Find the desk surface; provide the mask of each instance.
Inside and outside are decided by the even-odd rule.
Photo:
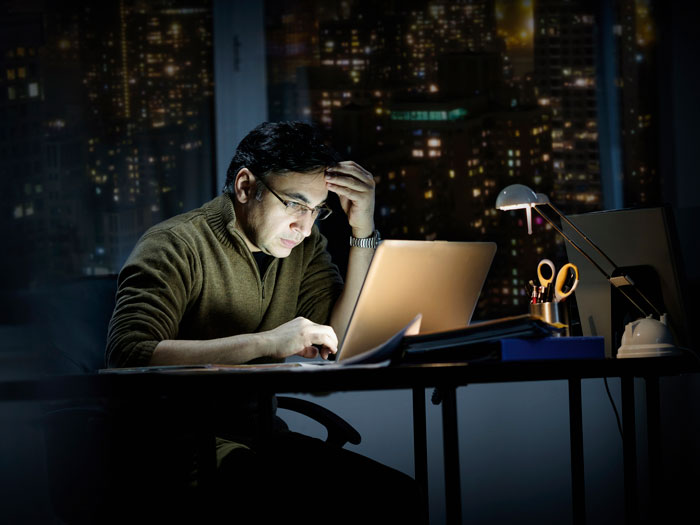
[[[239,391],[269,393],[300,393],[425,388],[440,386],[459,386],[467,384],[596,378],[605,377],[658,377],[700,372],[700,363],[691,357],[664,357],[659,358],[509,362],[467,363],[443,363],[384,367],[360,366],[335,366],[310,369],[306,367],[245,370],[240,368],[223,371],[202,371],[191,373],[92,374],[55,376],[0,382],[0,401],[31,401],[105,397],[134,398],[149,395],[184,397],[190,400]]]

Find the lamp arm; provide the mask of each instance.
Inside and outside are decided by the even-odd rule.
[[[534,205],[533,208],[567,241],[586,259],[598,269],[615,288],[619,290],[644,316],[648,316],[648,312],[635,302],[631,296],[624,290],[623,285],[631,285],[637,292],[658,315],[662,315],[654,305],[634,284],[630,278],[624,275],[616,276],[609,274],[596,262],[577,244],[568,236],[548,217],[538,209],[538,205]],[[568,224],[591,246],[613,266],[613,274],[618,270],[618,266],[594,243],[579,229],[570,221],[553,205],[549,202],[547,202],[550,208],[564,221]],[[618,283],[617,279],[621,279],[624,283]]]
[[[546,202],[549,206],[559,217],[573,228],[581,237],[603,257],[613,266],[614,270],[615,270],[619,267],[590,239],[574,224],[563,214],[550,202]],[[611,277],[607,275],[608,279]]]
[[[612,277],[580,247],[555,224],[552,220],[539,210],[537,205],[532,207],[567,241],[584,257],[600,271],[605,276],[608,281]],[[550,206],[560,217],[564,217],[555,207],[550,204]],[[615,268],[617,268],[612,261],[611,262]],[[584,235],[583,237],[590,242]],[[606,259],[610,259],[606,257]]]

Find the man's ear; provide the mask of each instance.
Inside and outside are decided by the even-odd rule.
[[[254,175],[246,168],[241,168],[236,176],[234,184],[234,192],[237,200],[241,203],[245,203],[253,198],[256,190],[256,181]]]

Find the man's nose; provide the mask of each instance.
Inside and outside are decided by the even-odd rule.
[[[296,217],[292,225],[292,229],[301,233],[304,237],[308,237],[310,235],[314,222],[313,214],[307,211],[301,215]]]

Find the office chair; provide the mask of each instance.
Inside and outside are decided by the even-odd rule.
[[[197,430],[178,424],[168,429],[157,428],[152,416],[162,409],[162,405],[145,407],[140,415],[129,412],[128,421],[112,399],[46,403],[42,422],[45,434],[50,496],[55,514],[69,523],[90,523],[104,513],[109,505],[104,496],[115,490],[114,483],[120,483],[103,475],[125,462],[152,461],[152,450],[140,451],[138,447],[125,447],[125,443],[137,441],[142,428],[155,433],[170,431],[167,448],[161,451],[156,470],[172,477],[176,466],[170,464],[175,462],[177,447],[198,443],[200,454],[214,454],[214,440],[197,435]],[[117,283],[116,275],[77,279],[38,291],[33,296],[34,316],[46,342],[42,362],[45,374],[74,374],[95,373],[104,366],[104,351],[108,326],[114,306]],[[303,399],[277,396],[278,409],[295,411],[320,423],[327,431],[326,443],[342,448],[346,443],[359,444],[362,437],[349,423],[324,407]],[[202,442],[213,447],[202,452]],[[174,421],[183,418],[162,418]]]

